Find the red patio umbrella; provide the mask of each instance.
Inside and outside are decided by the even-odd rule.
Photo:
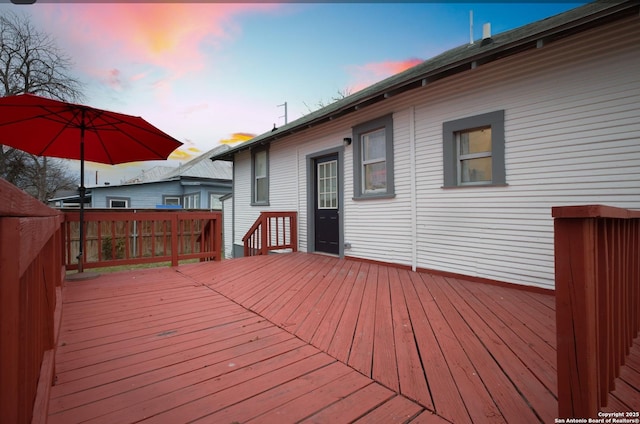
[[[37,155],[80,160],[81,171],[80,196],[80,225],[79,272],[83,272],[84,228],[84,160],[108,164],[116,164],[136,161],[155,160],[164,160],[182,143],[173,138],[139,117],[98,109],[83,105],[59,101],[30,94],[0,97],[0,144],[10,146]]]

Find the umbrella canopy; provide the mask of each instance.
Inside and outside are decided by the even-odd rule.
[[[166,159],[172,151],[179,147],[182,143],[153,126],[142,118],[94,108],[88,106],[64,102],[29,94],[0,97],[0,144],[13,147],[35,155],[80,160],[81,173],[80,196],[80,236],[78,262],[79,273],[83,273],[84,227],[84,164],[85,160],[107,164],[116,164],[137,161]]]
[[[70,159],[85,160],[107,164],[116,164],[135,161],[156,160],[166,159],[181,143],[139,117],[93,108],[88,106],[64,102],[28,94],[0,98],[0,144],[11,146],[38,156],[45,156]],[[81,143],[84,143],[84,159],[82,155]]]

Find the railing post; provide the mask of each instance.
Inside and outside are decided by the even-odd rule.
[[[179,254],[178,249],[179,244],[178,241],[178,214],[174,212],[171,216],[171,266],[178,266],[179,263],[178,258]]]
[[[292,213],[290,216],[290,241],[292,248],[292,252],[297,252],[297,244],[298,246],[297,233],[298,228],[297,225],[297,213]]]
[[[268,254],[269,238],[268,240],[269,234],[269,230],[268,226],[270,225],[270,219],[263,214],[262,213],[260,218],[261,222],[261,240],[260,255],[264,255]]]
[[[213,241],[212,241],[216,253],[214,259],[216,261],[221,261],[222,259],[223,242],[222,241],[222,222],[221,215],[217,215],[215,219],[214,226],[215,228],[213,236]]]
[[[597,413],[597,369],[596,320],[597,312],[595,289],[595,279],[594,224],[591,219],[555,219],[555,258],[557,347],[558,391],[559,417],[595,417]]]

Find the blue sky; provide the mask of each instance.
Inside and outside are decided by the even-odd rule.
[[[75,62],[74,73],[84,84],[85,103],[95,107],[141,116],[186,144],[175,157],[184,160],[214,148],[224,140],[243,140],[284,124],[284,107],[277,107],[287,101],[289,123],[307,113],[321,102],[326,103],[340,91],[354,92],[446,50],[469,42],[469,13],[473,11],[474,39],[481,38],[483,24],[490,21],[493,35],[569,10],[586,2],[563,3],[552,1],[487,3],[483,2],[363,3],[142,3],[39,3],[29,6],[6,4],[0,4],[0,13],[10,10],[27,15],[38,30],[53,36],[58,46]],[[104,179],[115,183],[157,163],[137,163],[115,167],[88,165],[88,172],[101,171]]]

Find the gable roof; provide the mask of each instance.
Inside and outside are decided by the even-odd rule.
[[[211,150],[195,158],[164,175],[161,179],[169,179],[180,176],[187,177],[210,178],[228,180],[232,180],[232,166],[228,162],[220,161],[211,162],[208,158],[222,154],[230,149],[230,145],[223,145],[218,146]]]
[[[110,186],[118,186],[134,184],[149,183],[165,181],[177,179],[181,177],[188,177],[225,180],[232,180],[232,165],[224,161],[213,161],[207,160],[212,156],[218,155],[223,153],[231,148],[227,145],[219,145],[205,153],[187,162],[176,167],[156,166],[147,170],[143,170],[141,174],[120,184],[114,184]]]
[[[485,42],[476,42],[454,48],[421,63],[405,71],[392,76],[318,110],[310,113],[284,126],[265,133],[221,153],[211,156],[211,160],[232,160],[235,154],[254,146],[267,144],[292,134],[337,118],[410,90],[424,86],[435,81],[523,51],[540,47],[551,42],[630,15],[639,13],[640,0],[600,0],[518,28],[498,34]]]

